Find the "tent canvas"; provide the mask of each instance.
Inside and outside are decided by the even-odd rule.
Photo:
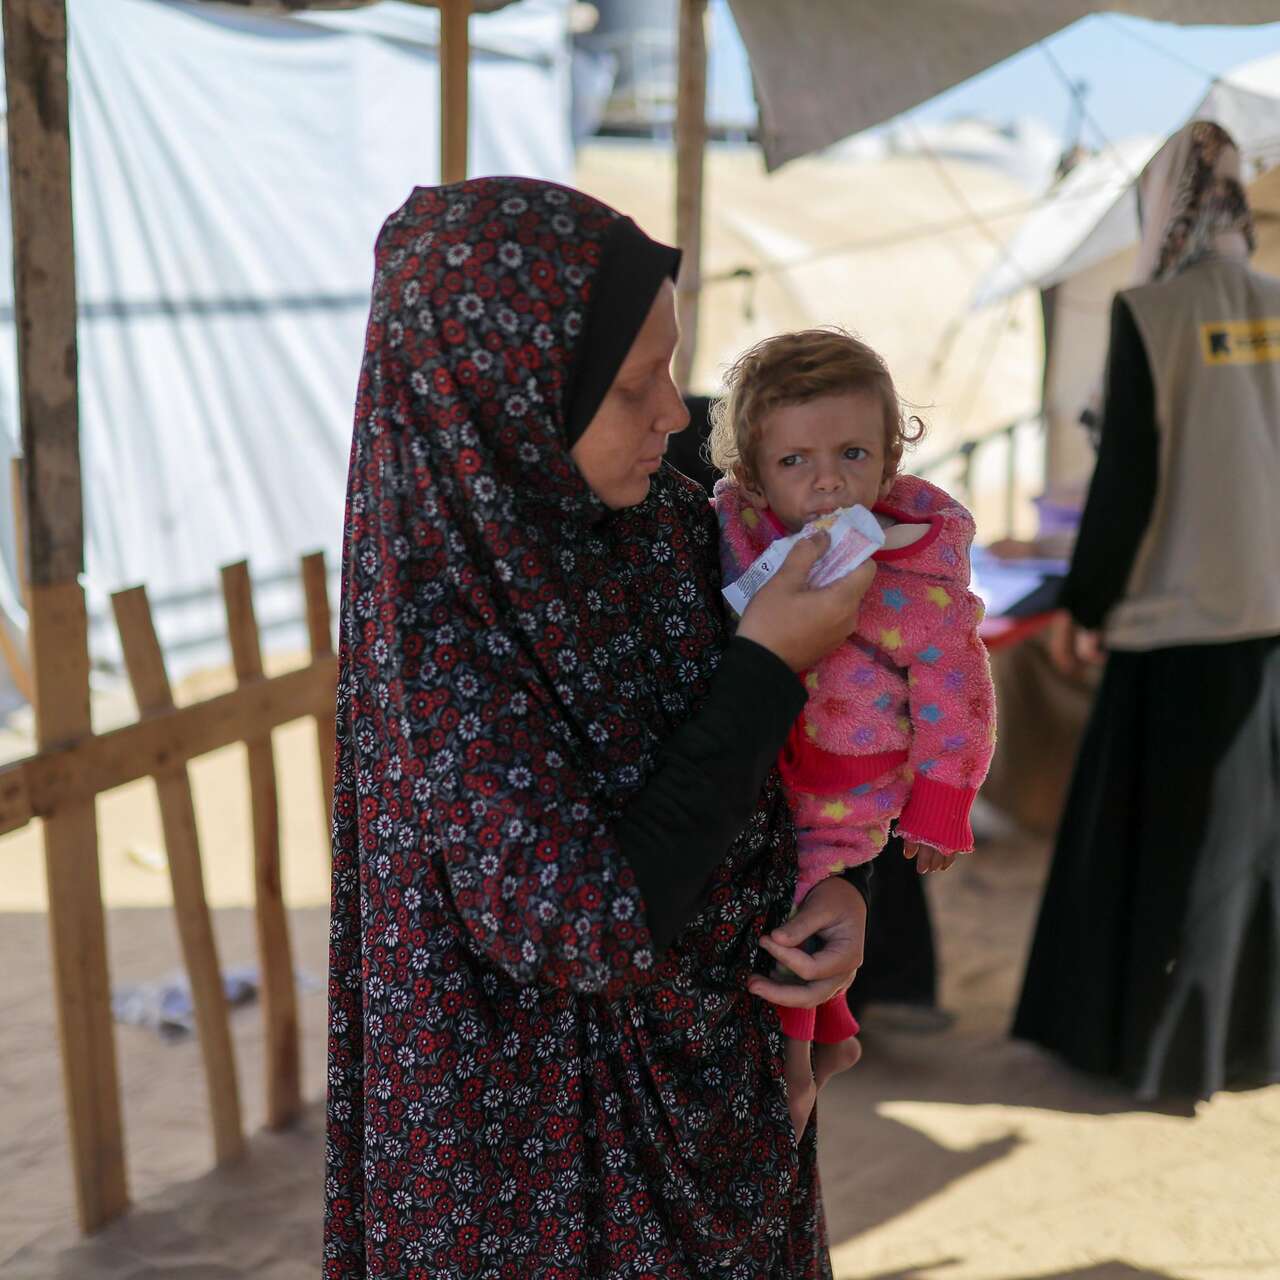
[[[764,172],[754,147],[716,143],[707,151],[700,333],[690,386],[699,393],[719,392],[726,367],[744,350],[769,334],[821,324],[840,324],[860,334],[885,356],[902,393],[930,424],[926,440],[912,456],[912,467],[928,466],[968,439],[1033,414],[1039,398],[1040,332],[1033,299],[1022,296],[980,318],[968,314],[968,300],[993,251],[979,218],[1004,230],[1012,226],[1033,193],[997,165],[945,158],[933,149],[861,158],[835,152],[803,159],[772,176]],[[631,213],[650,235],[669,240],[674,230],[670,154],[662,145],[599,139],[580,149],[575,185]],[[990,537],[1002,529],[1007,471],[998,446],[975,467],[975,502],[980,526]],[[1029,427],[1019,446],[1019,492],[1029,495],[1038,480],[1036,427]],[[941,484],[958,478],[950,468],[936,476]]]
[[[1030,286],[1042,292],[1046,315],[1044,406],[1048,432],[1046,487],[1065,492],[1082,489],[1092,470],[1093,456],[1078,420],[1098,385],[1105,358],[1111,299],[1130,283],[1140,231],[1136,179],[1164,139],[1125,140],[1082,163],[1057,186],[1045,204],[1027,218],[1009,244],[1008,255],[983,278],[974,293],[973,306],[986,308]],[[1259,244],[1254,263],[1264,270],[1280,274],[1280,57],[1274,55],[1245,64],[1215,81],[1188,118],[1216,119],[1236,137],[1242,149],[1251,202],[1259,218]]]
[[[729,0],[748,52],[759,104],[762,142],[770,169],[897,115],[1091,14],[1109,11],[1181,24],[1248,25],[1280,20],[1280,0],[1112,0],[1108,3],[1080,0],[901,0],[893,4],[852,4],[845,0],[804,0],[803,5],[767,0]]]
[[[86,583],[91,611],[102,617],[108,591],[145,581],[154,600],[180,602],[157,611],[161,636],[172,654],[200,636],[221,634],[220,603],[211,593],[219,564],[251,556],[263,626],[301,615],[293,565],[304,550],[324,549],[336,561],[353,402],[378,226],[414,185],[434,182],[438,171],[438,13],[409,4],[387,3],[352,12],[284,16],[187,0],[69,0],[69,66],[77,270],[81,446],[86,508]],[[566,182],[572,176],[566,0],[529,0],[472,22],[471,154],[474,173],[519,172]],[[12,278],[6,272],[0,300],[0,464],[18,451]],[[23,626],[7,473],[0,533],[0,624],[19,643]],[[95,657],[113,657],[114,629],[104,625],[94,634]],[[0,252],[11,253],[8,214],[0,222]]]

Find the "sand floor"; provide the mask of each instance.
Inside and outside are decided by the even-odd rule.
[[[1043,844],[1016,840],[988,846],[959,869],[930,881],[942,948],[944,1003],[958,1015],[954,1028],[940,1035],[915,1036],[867,1024],[863,1064],[831,1085],[821,1098],[820,1149],[836,1276],[849,1280],[1280,1280],[1280,1087],[1223,1096],[1196,1107],[1148,1109],[1003,1037],[1046,863]],[[318,987],[303,992],[304,1086],[312,1107],[296,1132],[256,1133],[247,1161],[213,1173],[197,1047],[130,1026],[117,1028],[133,1211],[87,1242],[76,1238],[51,994],[38,836],[35,827],[0,839],[0,1097],[0,1276],[14,1280],[219,1280],[236,1275],[281,1280],[318,1276],[324,996]],[[113,983],[157,978],[179,963],[148,784],[137,784],[99,802]],[[284,875],[299,971],[320,980],[325,964],[325,880],[314,737],[304,724],[277,733],[283,815]],[[249,853],[242,756],[232,749],[201,761],[193,772],[204,816],[206,871],[224,967],[254,964],[252,922],[247,906]],[[246,1124],[255,1133],[262,1120],[261,1012],[251,1005],[232,1014]]]

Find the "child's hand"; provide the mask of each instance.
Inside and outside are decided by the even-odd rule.
[[[904,854],[907,859],[916,861],[919,874],[923,875],[933,871],[946,871],[955,863],[956,854],[947,854],[929,845],[917,842],[906,842],[904,846]]]

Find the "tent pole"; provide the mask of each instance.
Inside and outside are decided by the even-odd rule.
[[[29,636],[37,743],[41,750],[91,733],[86,609],[79,575],[83,569],[83,519],[78,424],[75,285],[67,69],[66,0],[3,0],[19,405],[24,463]],[[96,817],[92,799],[68,807],[43,825],[53,967],[78,1216],[84,1231],[96,1230],[128,1205],[114,1039],[110,1015],[105,923],[100,887]]]
[[[689,390],[696,348],[701,273],[703,182],[706,140],[706,81],[707,59],[705,28],[706,0],[680,0],[677,107],[676,122],[676,243],[684,251],[676,293],[682,338],[675,359],[675,380],[683,393]]]
[[[469,21],[472,0],[439,0],[440,26],[440,47],[439,51],[441,134],[441,182],[448,183],[463,181],[467,175],[468,161],[469,77]]]

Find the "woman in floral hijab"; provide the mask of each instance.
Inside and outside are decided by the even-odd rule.
[[[667,436],[688,421],[668,374],[675,333],[671,286],[679,256],[585,195],[528,179],[485,179],[415,192],[379,235],[373,302],[357,402],[345,536],[334,823],[325,1277],[660,1277],[805,1278],[829,1275],[811,1129],[798,1151],[789,1127],[776,1014],[752,993],[813,1005],[849,981],[860,957],[863,897],[843,879],[822,884],[785,928],[795,864],[791,826],[770,766],[805,696],[795,674],[851,630],[865,579],[815,593],[803,581],[816,550],[803,548],[729,642],[720,605],[713,520],[704,495],[660,460]],[[784,989],[762,977],[760,944],[810,982]],[[812,957],[796,946],[809,934],[824,945]]]
[[[1119,1080],[1144,1100],[1162,1096],[1196,1097],[1280,1080],[1280,580],[1275,567],[1280,538],[1280,282],[1250,266],[1256,235],[1242,182],[1240,151],[1218,123],[1200,120],[1183,127],[1155,156],[1139,180],[1143,226],[1135,285],[1114,299],[1099,455],[1064,591],[1055,647],[1060,666],[1106,657],[1106,667],[1076,765],[1013,1025],[1014,1034],[1041,1044],[1077,1067]]]

